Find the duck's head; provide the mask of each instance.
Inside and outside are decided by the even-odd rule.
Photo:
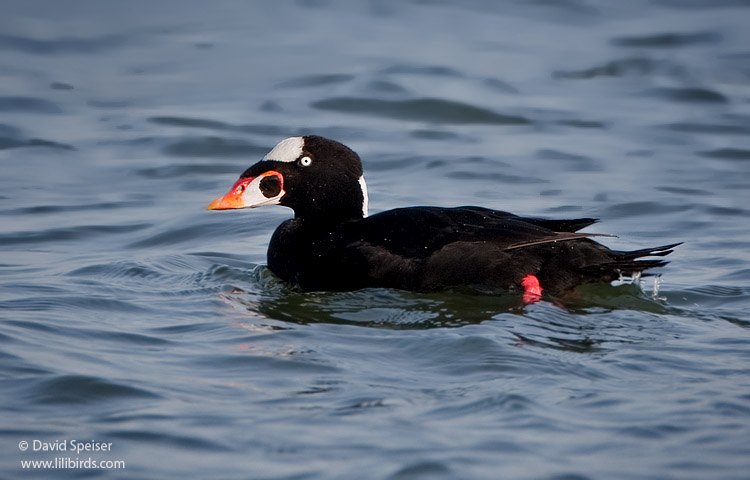
[[[259,162],[245,170],[226,195],[215,200],[206,208],[213,210],[251,208],[267,205],[283,205],[293,209],[297,218],[327,221],[339,221],[367,217],[368,197],[360,159],[356,153],[341,143],[318,136],[291,137],[281,141]]]

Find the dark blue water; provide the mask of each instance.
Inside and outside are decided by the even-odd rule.
[[[510,1],[84,2],[4,1],[0,33],[0,478],[240,479],[748,479],[750,474],[750,3],[744,0]],[[364,158],[372,212],[408,205],[480,205],[534,216],[602,218],[587,231],[616,234],[604,243],[614,248],[638,248],[683,241],[655,288],[653,278],[632,284],[586,288],[565,308],[545,301],[522,308],[514,297],[369,290],[345,293],[301,293],[282,284],[264,267],[267,242],[275,227],[292,213],[282,207],[210,213],[204,207],[279,140],[297,134],[319,134],[345,142]],[[24,461],[56,460],[79,461],[73,468],[24,468]],[[77,442],[110,444],[108,450],[74,452]],[[116,469],[85,468],[88,460],[119,463]],[[57,442],[65,451],[38,451]]]

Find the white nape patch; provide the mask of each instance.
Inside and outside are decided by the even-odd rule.
[[[272,160],[284,162],[295,162],[302,154],[304,145],[304,141],[303,137],[289,137],[280,142],[269,152],[263,157],[263,160]]]
[[[362,191],[363,197],[363,202],[362,207],[363,217],[368,217],[368,204],[369,202],[367,188],[364,176],[360,176],[358,180]]]

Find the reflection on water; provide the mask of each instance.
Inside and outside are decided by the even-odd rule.
[[[250,292],[236,286],[220,295],[230,306],[246,309],[250,318],[257,317],[281,320],[298,324],[321,323],[345,324],[376,328],[401,329],[449,328],[492,320],[504,314],[523,315],[527,306],[520,295],[511,293],[491,294],[469,290],[457,290],[435,293],[419,293],[386,289],[367,289],[351,292],[303,292],[280,281],[264,266],[256,266],[251,273]],[[624,309],[647,312],[668,313],[668,307],[661,301],[647,295],[636,280],[616,286],[604,285],[586,285],[560,299],[547,299],[562,311],[585,315],[590,312]]]

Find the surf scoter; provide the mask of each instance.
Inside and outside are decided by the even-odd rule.
[[[267,255],[269,269],[283,280],[308,291],[345,291],[371,287],[382,287],[418,291],[432,291],[455,287],[476,288],[483,291],[520,291],[527,302],[538,300],[544,292],[554,296],[564,293],[581,284],[612,281],[624,275],[638,274],[646,269],[666,265],[666,260],[638,260],[642,257],[668,255],[677,244],[629,251],[614,251],[592,240],[595,234],[575,233],[597,221],[592,218],[553,220],[518,216],[510,213],[473,206],[452,208],[426,207],[399,208],[368,216],[368,194],[359,155],[341,143],[317,136],[289,137],[279,143],[259,162],[244,171],[228,193],[207,206],[211,211],[279,204],[294,209],[294,218],[284,221],[272,236]]]

